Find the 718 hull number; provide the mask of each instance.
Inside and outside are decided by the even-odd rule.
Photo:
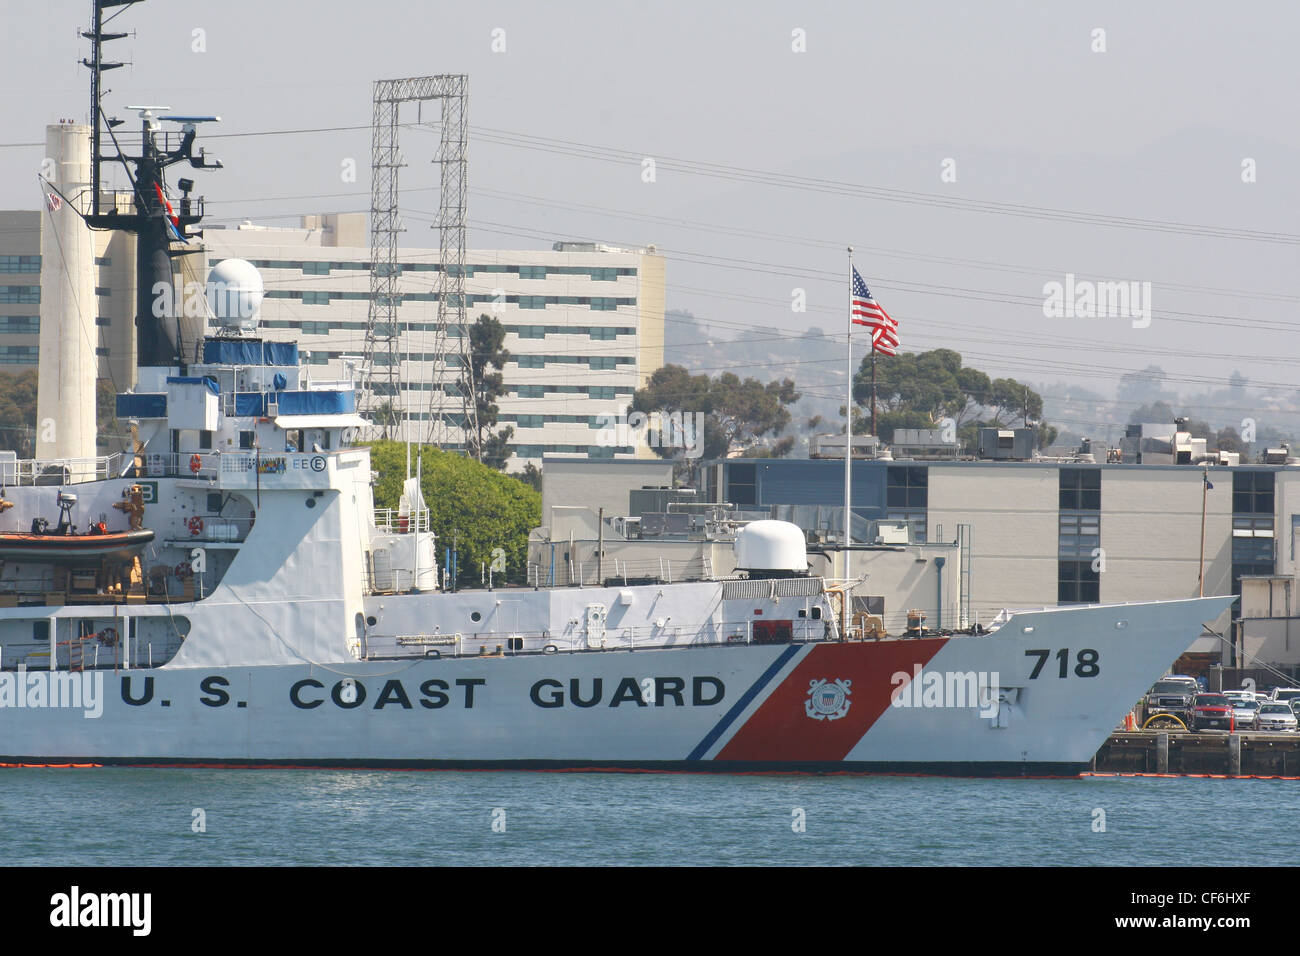
[[[1037,661],[1028,679],[1038,679],[1049,659],[1055,656],[1059,666],[1056,676],[1060,678],[1068,678],[1070,668],[1070,649],[1060,649],[1054,653],[1049,649],[1031,649],[1024,652],[1026,657],[1036,657]],[[1073,672],[1075,676],[1085,678],[1099,676],[1099,651],[1085,648],[1078,651],[1075,657]]]

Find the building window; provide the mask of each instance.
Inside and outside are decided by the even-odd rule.
[[[1060,560],[1058,564],[1058,603],[1099,603],[1099,572],[1093,570],[1091,561],[1072,561]]]
[[[545,266],[519,266],[519,275],[521,279],[545,279],[547,276],[547,270]]]
[[[315,261],[304,261],[302,265],[302,272],[306,275],[329,275],[331,270],[330,263],[327,261],[313,262]]]
[[[36,304],[40,302],[40,286],[0,286],[0,303],[9,304]]]
[[[593,310],[608,311],[614,311],[617,307],[617,300],[613,298],[590,298],[590,307]]]
[[[102,357],[107,357],[110,355],[110,351],[108,347],[95,347],[95,355]]]
[[[928,507],[928,468],[908,466],[909,467],[888,467],[887,472],[887,508],[924,509]]]
[[[1061,511],[1076,511],[1081,510],[1100,511],[1101,470],[1097,469],[1061,468],[1059,474],[1059,507]]]
[[[111,326],[111,317],[105,316],[98,316],[95,321],[95,325],[103,327]]]
[[[616,397],[616,391],[614,387],[610,386],[590,386],[588,390],[589,398],[597,400],[614,400]]]
[[[516,424],[521,428],[542,428],[544,425],[544,416],[540,415],[518,415],[516,418]]]
[[[605,327],[592,327],[589,331],[590,338],[594,340],[611,341],[616,339],[618,332],[617,328]]]
[[[38,363],[38,346],[0,346],[0,365],[34,365]]]
[[[1093,559],[1095,549],[1100,548],[1100,515],[1092,513],[1062,513],[1059,517],[1058,557],[1062,559]]]
[[[39,316],[0,316],[0,333],[21,334],[35,334],[39,332]]]
[[[591,370],[615,370],[617,366],[615,357],[609,356],[593,356],[588,358],[588,365]]]
[[[618,277],[618,269],[614,268],[592,268],[589,273],[592,280],[601,281],[615,281]]]
[[[94,257],[94,265],[98,266],[109,267],[112,265],[112,261],[110,257],[105,256],[103,257]]]
[[[727,494],[730,502],[737,505],[752,505],[757,504],[756,484],[756,466],[752,464],[734,464],[729,467],[727,474]]]
[[[521,309],[545,309],[546,305],[546,296],[518,296],[518,307]]]
[[[107,287],[95,287],[94,294],[98,297],[110,297],[112,294],[111,288]]]
[[[301,330],[303,335],[325,336],[329,334],[330,328],[328,323],[319,321],[303,321],[301,324]]]
[[[1233,514],[1266,514],[1271,516],[1274,512],[1274,473],[1270,471],[1234,471],[1233,476]]]
[[[304,304],[321,305],[329,305],[332,295],[328,292],[314,291],[302,292],[302,300]]]
[[[0,255],[0,273],[20,273],[39,274],[41,266],[41,257],[37,255]]]
[[[520,339],[544,339],[546,334],[544,326],[517,326],[516,333]]]
[[[519,385],[515,387],[516,395],[520,398],[540,398],[544,397],[544,386],[540,385]]]
[[[520,355],[516,357],[520,368],[529,368],[534,369],[545,367],[545,356],[539,355]]]

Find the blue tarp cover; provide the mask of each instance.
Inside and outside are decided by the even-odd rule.
[[[118,418],[167,418],[167,394],[143,393],[121,393],[116,396],[116,414]]]
[[[261,393],[254,392],[250,393],[235,393],[235,416],[264,416],[266,404],[264,397]]]
[[[280,415],[334,414],[347,414],[355,411],[355,392],[349,391],[318,390],[320,391],[280,391],[278,398]]]
[[[206,364],[254,366],[295,366],[299,364],[298,347],[296,343],[245,341],[233,340],[209,340],[204,343],[203,360]]]
[[[168,376],[165,384],[199,385],[198,384],[206,385],[209,390],[214,394],[220,394],[219,385],[215,378],[208,376],[199,377],[183,376]]]

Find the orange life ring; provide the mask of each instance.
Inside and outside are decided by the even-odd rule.
[[[195,515],[188,520],[188,527],[192,536],[197,536],[203,531],[204,523],[202,517]]]
[[[201,457],[197,453],[191,456],[189,466],[192,473],[197,473],[201,470],[203,466]]]

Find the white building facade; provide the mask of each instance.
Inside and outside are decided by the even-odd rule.
[[[519,471],[529,462],[540,466],[542,455],[630,458],[652,455],[649,449],[609,444],[608,418],[624,411],[635,393],[663,363],[664,319],[664,259],[653,250],[558,242],[552,250],[467,250],[464,284],[469,324],[485,313],[498,319],[506,329],[505,349],[511,354],[503,372],[507,393],[498,400],[500,425],[514,427],[508,471]],[[364,241],[364,215],[304,217],[302,229],[251,227],[206,231],[208,267],[225,258],[245,258],[259,268],[265,283],[261,333],[268,340],[296,341],[316,376],[347,378],[364,353],[370,296],[370,252]],[[399,439],[428,440],[438,404],[435,398],[438,256],[435,249],[405,249],[400,253],[399,394],[391,398],[400,414]],[[374,402],[388,400],[387,348],[378,351],[370,380]],[[459,372],[446,369],[441,386],[453,386]],[[458,400],[444,400],[444,412],[461,410]],[[450,337],[445,347],[458,352],[458,339]]]

